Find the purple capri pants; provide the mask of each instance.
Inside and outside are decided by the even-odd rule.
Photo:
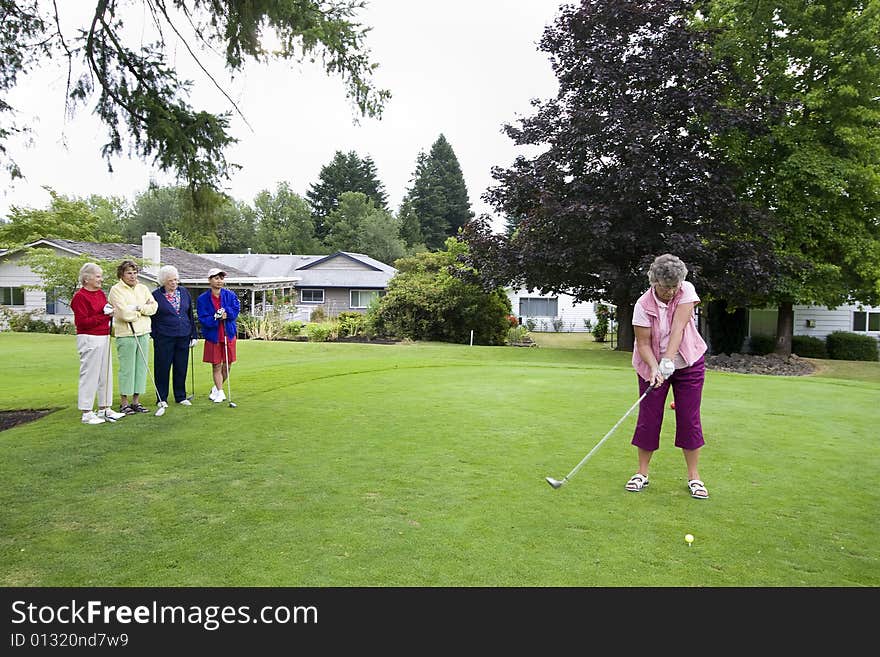
[[[683,449],[692,450],[702,447],[704,443],[700,415],[702,392],[705,375],[705,362],[703,356],[691,366],[676,370],[671,377],[645,397],[640,404],[637,423],[631,443],[644,450],[654,451],[659,448],[661,429],[670,384],[674,392],[676,424],[675,446]],[[640,396],[644,393],[649,384],[638,376]]]

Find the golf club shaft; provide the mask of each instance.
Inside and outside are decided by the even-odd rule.
[[[224,330],[224,345],[226,364],[226,377],[228,401],[230,406],[234,406],[231,393],[231,364],[229,361],[228,340],[229,342],[228,324],[224,318],[223,322]]]
[[[130,327],[137,347],[137,350],[141,357],[148,373],[154,385],[158,402],[165,402],[159,397],[158,387],[156,384],[155,378],[150,368],[146,357],[140,345],[138,337],[135,333],[133,323],[129,322]]]
[[[572,470],[563,480],[563,482],[567,481],[576,474],[579,470],[614,432],[625,419],[631,414],[633,410],[637,408],[641,402],[648,394],[651,390],[650,385],[641,396],[607,433],[595,446]]]

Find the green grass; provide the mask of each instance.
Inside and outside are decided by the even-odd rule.
[[[704,394],[702,474],[712,496],[705,502],[688,496],[682,455],[672,447],[673,415],[669,412],[647,490],[633,495],[622,488],[635,469],[631,416],[567,486],[554,492],[543,477],[563,477],[634,403],[637,392],[629,355],[598,345],[569,348],[495,348],[434,344],[365,345],[242,341],[232,377],[233,408],[208,402],[209,366],[196,362],[197,397],[192,408],[172,406],[162,419],[144,413],[111,425],[83,426],[76,408],[77,355],[73,336],[0,333],[0,409],[60,408],[43,419],[0,433],[0,586],[877,586],[880,582],[880,544],[877,540],[880,378],[875,363],[856,363],[808,377],[769,377],[708,372]],[[682,539],[687,532],[696,536],[691,548]]]

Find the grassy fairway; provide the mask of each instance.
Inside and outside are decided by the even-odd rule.
[[[700,469],[712,497],[702,502],[688,496],[682,455],[671,446],[675,419],[670,411],[648,489],[635,495],[622,488],[635,469],[632,415],[567,486],[554,492],[543,477],[562,477],[592,448],[638,397],[629,355],[588,344],[572,348],[500,348],[429,344],[377,345],[241,342],[231,384],[237,408],[208,402],[209,366],[196,361],[196,398],[192,408],[171,406],[165,416],[135,415],[112,425],[83,426],[76,408],[77,355],[73,336],[0,333],[0,409],[59,407],[44,419],[0,433],[0,585],[12,586],[880,586],[876,472],[880,471],[880,363],[851,364],[859,375],[788,378],[708,372],[702,415],[707,442]],[[682,538],[688,532],[696,537],[690,549]]]

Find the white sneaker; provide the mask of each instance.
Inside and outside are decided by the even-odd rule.
[[[212,399],[214,403],[218,403],[222,402],[226,400],[226,396],[223,390],[222,389],[217,391],[217,392]]]
[[[210,391],[209,398],[211,401],[215,401],[216,393],[217,395],[218,390],[216,386],[212,386],[211,393]]]
[[[84,412],[81,420],[83,424],[95,425],[105,423],[106,420],[102,417],[99,417],[96,413],[92,411]]]
[[[125,417],[126,414],[115,411],[111,408],[107,408],[98,411],[97,416],[106,420],[112,421],[116,421]]]
[[[192,406],[191,400],[185,399],[179,402],[178,401],[179,405],[188,406]]]

